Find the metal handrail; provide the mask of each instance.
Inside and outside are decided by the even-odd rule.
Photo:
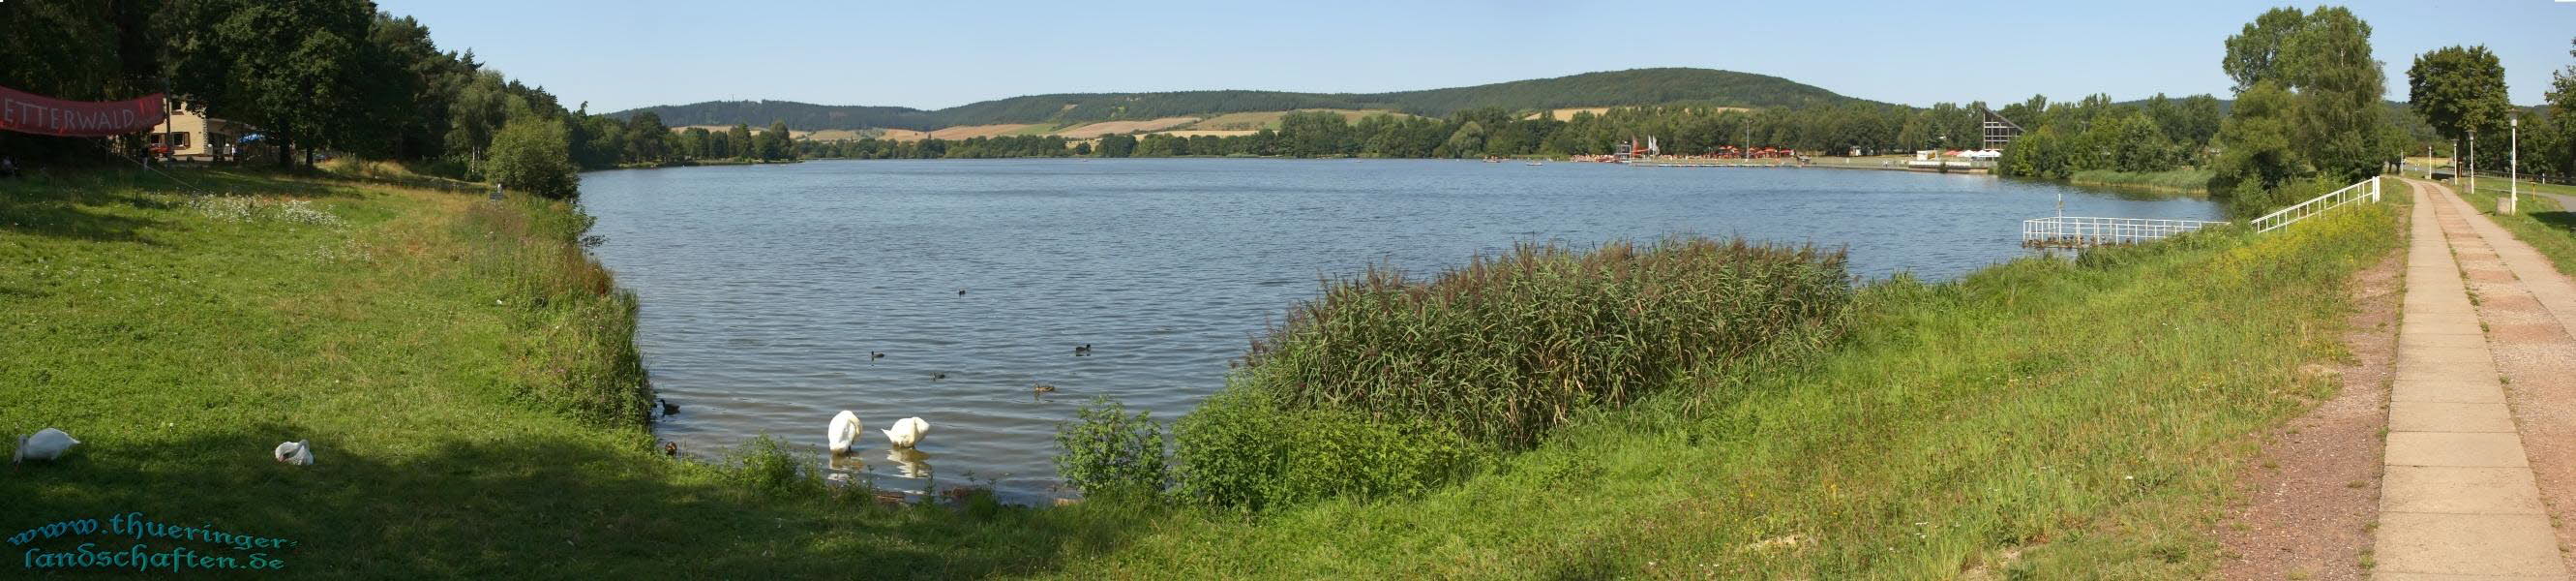
[[[2228,224],[2223,221],[2061,216],[2024,220],[2023,245],[2046,247],[2079,247],[2149,242],[2215,225]]]
[[[2379,201],[2381,196],[2380,177],[2373,177],[2249,221],[2258,234],[2283,228],[2290,224],[2358,200]]]

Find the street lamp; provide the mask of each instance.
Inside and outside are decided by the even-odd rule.
[[[2511,211],[2518,213],[2518,114],[2509,116],[2509,125],[2511,137],[2509,141],[2509,179],[2510,205]]]

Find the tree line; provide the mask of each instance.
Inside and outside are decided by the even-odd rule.
[[[1858,101],[1823,89],[1776,77],[1731,71],[1685,68],[1656,68],[1601,72],[1464,87],[1368,94],[1336,94],[1237,90],[1033,95],[986,101],[931,111],[903,107],[819,105],[786,101],[720,101],[650,107],[611,114],[623,118],[646,110],[683,125],[723,125],[749,120],[781,120],[805,129],[850,129],[891,128],[929,130],[942,127],[1012,123],[1068,123],[1310,109],[1385,110],[1402,114],[1441,117],[1472,109],[1538,110],[1565,107],[1656,105],[1681,102],[1707,102],[1749,107],[1801,108]]]
[[[807,144],[802,151],[812,157],[887,158],[911,159],[1086,155],[1105,157],[1232,156],[1435,158],[1468,158],[1488,156],[1563,156],[1612,154],[1629,142],[1653,136],[1663,154],[1705,155],[1765,148],[1837,155],[1856,150],[1868,154],[1982,147],[1983,103],[1941,103],[1927,109],[1856,101],[1829,106],[1754,109],[1688,104],[1611,108],[1601,113],[1577,112],[1566,119],[1493,107],[1471,109],[1442,118],[1382,113],[1356,116],[1327,111],[1301,111],[1284,114],[1276,126],[1238,135],[1110,135],[1093,142],[1030,136],[908,141],[873,139]],[[2178,127],[2211,127],[2192,131],[2213,132],[2217,117],[2214,99],[2201,96],[2182,100],[2156,99],[2158,111]]]
[[[2370,52],[2370,26],[2342,7],[2320,7],[2309,13],[2292,7],[2269,10],[2226,41],[2221,68],[2235,83],[2233,109],[2220,121],[2213,102],[2191,97],[2175,104],[2155,98],[2138,107],[2116,107],[2096,98],[2073,104],[2025,105],[2038,113],[2023,136],[2006,149],[1997,169],[2001,174],[2057,178],[2088,170],[2151,172],[2193,166],[2211,169],[2209,192],[2230,199],[2233,212],[2252,215],[2295,202],[2300,195],[2328,184],[2337,186],[2377,174],[2415,142],[2384,105],[2382,75]]]
[[[2519,118],[2520,174],[2564,179],[2576,175],[2576,114],[2576,74],[2576,63],[2552,71],[2552,83],[2540,107],[2516,107],[2508,100],[2503,68],[2496,55],[2483,46],[2451,46],[2417,55],[2408,71],[2410,98],[2416,110],[2442,138],[2440,152],[2453,158],[2458,165],[2488,172],[2507,172],[2517,156],[2510,153],[2517,129],[2509,123]],[[2576,47],[2568,53],[2576,59]],[[2471,139],[2477,141],[2472,155]]]
[[[588,113],[586,104],[569,109],[545,89],[515,80],[476,59],[471,51],[441,51],[419,21],[382,12],[368,0],[105,0],[88,2],[13,2],[1,6],[0,85],[66,99],[113,100],[166,91],[175,108],[254,127],[260,136],[252,151],[279,167],[311,164],[318,150],[407,162],[435,175],[496,181],[510,188],[553,196],[573,196],[580,170],[723,157],[784,160],[797,154],[782,123],[755,137],[743,126],[720,135],[696,130],[675,136],[648,114],[622,119]],[[0,155],[30,161],[75,161],[94,149],[73,138],[0,134]],[[115,146],[131,158],[144,156],[143,136],[128,136]]]

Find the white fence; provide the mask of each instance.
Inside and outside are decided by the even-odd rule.
[[[2144,243],[2229,222],[2211,221],[2130,218],[2079,217],[2060,217],[2025,219],[2022,238],[2023,246],[2080,248],[2096,246]],[[2249,224],[2259,233],[2276,230],[2298,221],[2353,202],[2380,200],[2380,178],[2374,177],[2252,220]]]
[[[2087,217],[2052,217],[2026,220],[2023,231],[2023,245],[2034,247],[2085,247],[2149,242],[2213,225],[2226,224],[2222,221]]]
[[[2249,224],[2259,233],[2276,230],[2298,221],[2355,201],[2380,201],[2380,177],[2374,177],[2252,220]]]

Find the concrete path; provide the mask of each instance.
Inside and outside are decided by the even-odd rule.
[[[2380,517],[2374,552],[2376,578],[2390,580],[2471,579],[2570,579],[2529,459],[2482,323],[2454,252],[2488,261],[2498,257],[2472,223],[2485,221],[2444,188],[2417,182],[2394,385],[2391,392]]]
[[[2547,197],[2558,203],[2559,207],[2567,211],[2576,212],[2576,196],[2570,196],[2566,195],[2534,191],[2529,193]]]

